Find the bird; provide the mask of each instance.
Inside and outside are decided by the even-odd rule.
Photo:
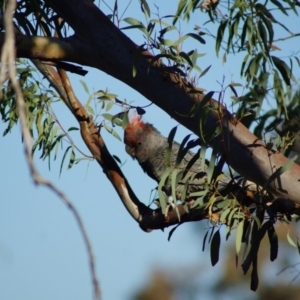
[[[177,171],[179,178],[176,188],[175,194],[177,199],[180,199],[183,192],[186,197],[185,201],[191,198],[188,196],[192,193],[205,190],[209,185],[207,176],[208,162],[206,159],[201,165],[200,158],[194,160],[195,154],[190,150],[186,149],[179,164],[178,163],[178,155],[181,146],[178,142],[173,141],[169,158],[169,162],[166,158],[169,150],[170,152],[170,146],[168,138],[164,136],[151,124],[143,121],[141,116],[135,115],[127,125],[124,130],[124,136],[125,150],[132,158],[137,160],[139,164],[145,173],[159,184],[167,170],[173,169]],[[224,174],[217,184],[217,191],[223,191],[231,180],[231,178]],[[171,175],[163,185],[162,190],[168,197],[173,195],[171,187]]]

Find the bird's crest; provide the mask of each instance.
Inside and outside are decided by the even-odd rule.
[[[143,118],[139,115],[135,114],[131,119],[127,126],[126,125],[125,132],[129,132],[133,133],[137,131],[138,129],[143,128],[144,128],[145,124],[141,119]]]

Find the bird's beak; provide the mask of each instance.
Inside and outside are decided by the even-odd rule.
[[[128,154],[133,157],[135,157],[135,148],[133,147],[129,147],[131,146],[126,145],[125,149]]]

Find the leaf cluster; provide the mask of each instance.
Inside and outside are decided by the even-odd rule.
[[[165,20],[174,18],[173,14],[160,17],[158,12],[157,14],[157,18],[151,18],[151,12],[146,0],[142,0],[141,5],[142,11],[145,17],[146,23],[131,17],[124,18],[123,21],[129,24],[129,26],[122,27],[121,30],[136,29],[140,30],[143,34],[145,42],[138,48],[133,66],[133,76],[136,76],[138,62],[140,54],[144,51],[147,50],[152,52],[154,56],[151,61],[150,66],[158,61],[162,62],[165,65],[161,65],[162,69],[173,73],[177,73],[181,76],[186,77],[193,70],[202,73],[201,69],[197,63],[197,59],[205,55],[200,53],[199,53],[197,48],[186,51],[183,49],[184,41],[191,38],[197,41],[201,44],[205,44],[205,41],[203,37],[204,33],[200,31],[196,33],[190,32],[182,35],[177,27]],[[175,39],[169,37],[176,37]]]

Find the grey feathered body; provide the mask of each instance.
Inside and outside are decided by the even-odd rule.
[[[150,158],[144,162],[139,162],[144,171],[152,178],[159,183],[162,177],[166,171],[168,167],[175,168],[174,164],[175,164],[180,145],[175,141],[172,146],[172,150],[170,156],[170,165],[168,165],[166,158],[167,151],[169,147],[167,139],[165,139],[164,145],[156,150],[156,155]],[[202,170],[198,159],[192,167],[187,171],[184,177],[178,183],[176,190],[177,197],[180,197],[181,192],[184,187],[186,180],[189,180],[188,193],[197,192],[195,191],[203,190],[204,185],[206,182],[207,178],[206,174],[207,166]],[[180,163],[176,168],[179,170],[185,171],[189,161],[193,158],[195,154],[189,150]],[[169,194],[171,194],[171,180],[170,178],[166,184],[165,183],[164,190]],[[157,159],[157,155],[162,159]]]
[[[146,123],[145,126],[141,132],[137,132],[137,143],[133,146],[126,145],[126,151],[130,154],[131,149],[135,151],[133,157],[138,160],[139,163],[143,170],[153,179],[154,179],[158,184],[169,166],[174,167],[176,161],[180,146],[177,142],[173,142],[172,149],[170,156],[170,166],[167,164],[166,156],[169,146],[168,139],[162,135],[160,133],[157,129],[150,124]],[[189,179],[187,194],[203,190],[207,179],[207,167],[206,163],[202,169],[199,159],[189,168],[184,177],[179,182],[176,188],[176,195],[178,199],[184,187],[184,183]],[[192,151],[188,151],[177,167],[177,169],[185,171],[189,162],[195,155]],[[231,179],[225,177],[218,186],[218,190],[222,190]],[[171,195],[171,181],[170,178],[164,187],[164,191],[169,195]],[[125,142],[130,138],[125,136]]]

